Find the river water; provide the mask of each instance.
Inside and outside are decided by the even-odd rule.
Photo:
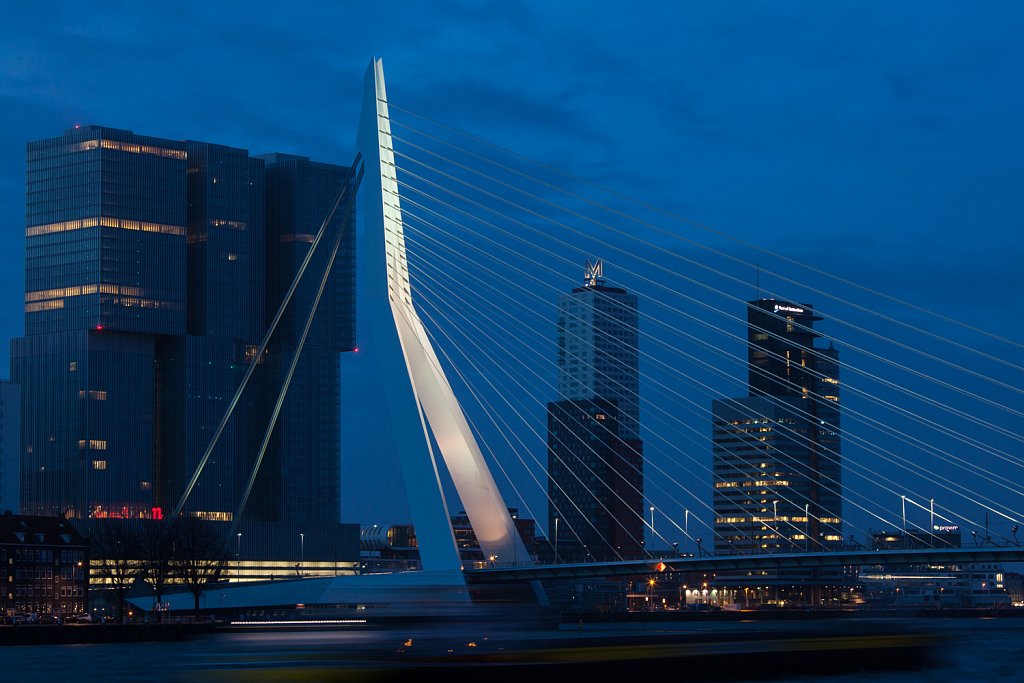
[[[478,625],[469,630],[429,628],[423,624],[410,628],[366,629],[325,631],[218,633],[182,642],[0,647],[0,681],[42,683],[48,681],[132,681],[160,683],[186,681],[321,681],[350,680],[349,671],[360,653],[390,647],[400,648],[409,638],[417,643],[448,634],[455,641],[490,638]],[[917,671],[877,671],[836,675],[773,676],[774,680],[808,683],[849,683],[867,680],[880,683],[925,683],[946,681],[990,683],[1024,681],[1024,619],[973,619],[917,620],[899,620],[910,631],[928,630],[938,635],[933,664]],[[771,672],[771,657],[766,656],[763,669],[734,680],[763,680]],[[723,628],[690,623],[676,627],[676,632]],[[751,629],[786,628],[780,625],[760,623],[739,626]],[[537,638],[537,631],[517,635]],[[574,637],[574,634],[552,634],[552,637]]]

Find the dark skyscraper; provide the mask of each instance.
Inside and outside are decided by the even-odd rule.
[[[159,337],[184,335],[186,327],[186,144],[136,135],[130,132],[89,126],[70,130],[62,137],[30,143],[27,150],[25,338],[12,340],[11,376],[23,387],[22,442],[22,510],[30,514],[68,514],[75,517],[150,516],[157,504],[154,417],[156,342]]]
[[[643,445],[639,435],[639,385],[637,297],[623,289],[604,285],[600,262],[595,266],[588,265],[585,283],[559,299],[558,330],[558,384],[561,400],[548,404],[548,456],[549,534],[554,534],[557,518],[560,535],[558,553],[561,560],[610,560],[641,556],[644,537],[642,455]]]
[[[28,144],[26,303],[26,336],[12,343],[12,377],[23,386],[22,510],[31,514],[67,514],[73,518],[159,518],[173,508],[211,439],[285,292],[340,190],[348,169],[292,156],[251,157],[246,150],[205,143],[163,140],[91,125],[67,131],[63,137]],[[354,348],[354,211],[345,227],[337,213],[272,342],[185,507],[185,514],[222,522],[232,520],[266,425],[338,230],[347,230],[247,510],[246,520],[291,524],[308,535],[306,549],[313,555],[321,541],[314,529],[337,521],[339,502],[339,352]]]
[[[719,554],[810,551],[837,546],[841,541],[841,480],[838,352],[832,347],[816,348],[813,341],[820,336],[812,330],[814,322],[820,320],[809,306],[768,299],[748,303],[748,397],[713,401],[715,549]]]

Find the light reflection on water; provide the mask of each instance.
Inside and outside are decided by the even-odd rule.
[[[433,628],[420,624],[410,628],[358,628],[330,631],[223,633],[183,642],[0,647],[0,668],[2,680],[39,682],[54,680],[95,681],[142,681],[158,683],[198,680],[283,680],[301,672],[303,680],[325,680],[333,672],[343,671],[363,654],[400,647],[407,637],[419,642],[449,638],[454,643],[491,637],[482,626]],[[866,680],[882,683],[937,683],[943,681],[979,681],[988,682],[1024,680],[1024,619],[979,620],[975,619],[953,619],[945,620],[905,620],[906,631],[919,631],[921,625],[944,636],[937,653],[937,666],[922,670],[822,676],[802,676],[779,679],[785,681],[843,683]],[[678,625],[674,632],[701,631],[784,630],[793,624],[701,624],[692,622]],[[493,638],[539,637],[537,632],[498,632]],[[561,632],[558,637],[572,638],[595,633]],[[757,672],[751,672],[750,681],[759,679]],[[616,632],[613,627],[603,628],[603,632]]]

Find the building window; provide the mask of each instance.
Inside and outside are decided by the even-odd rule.
[[[107,470],[107,461],[103,460],[92,460],[92,468],[95,470]]]

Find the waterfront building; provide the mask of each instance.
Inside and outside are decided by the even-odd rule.
[[[87,604],[89,553],[88,541],[64,518],[12,514],[8,511],[0,515],[0,615],[12,615],[16,613],[66,615],[84,613]]]
[[[842,543],[838,355],[834,347],[818,348],[813,343],[820,335],[813,330],[813,323],[820,319],[810,306],[771,299],[748,302],[748,397],[713,400],[712,417],[715,553],[720,554],[751,554],[811,551],[836,548]]]
[[[644,540],[643,489],[643,446],[639,430],[639,370],[637,297],[621,288],[608,286],[603,278],[603,265],[588,263],[584,283],[558,299],[558,378],[559,400],[548,404],[548,537],[556,547],[559,561],[582,561],[627,559],[642,556]]]
[[[11,377],[23,386],[21,510],[34,514],[62,514],[73,520],[160,519],[171,511],[207,447],[287,288],[340,190],[349,169],[296,156],[252,157],[247,150],[207,143],[154,138],[112,128],[86,126],[28,145],[27,167],[25,336],[12,342]],[[344,225],[340,211],[331,221],[321,245],[252,380],[184,508],[185,514],[213,521],[232,522],[303,323],[310,312],[320,274],[335,237],[344,230],[341,249],[289,391],[240,528],[249,548],[273,554],[273,539],[284,538],[289,558],[299,537],[309,558],[335,559],[336,552],[356,553],[354,528],[337,542],[340,476],[339,352],[354,349],[354,211]]]
[[[0,513],[7,510],[18,511],[20,507],[20,451],[21,387],[13,382],[0,380]]]

